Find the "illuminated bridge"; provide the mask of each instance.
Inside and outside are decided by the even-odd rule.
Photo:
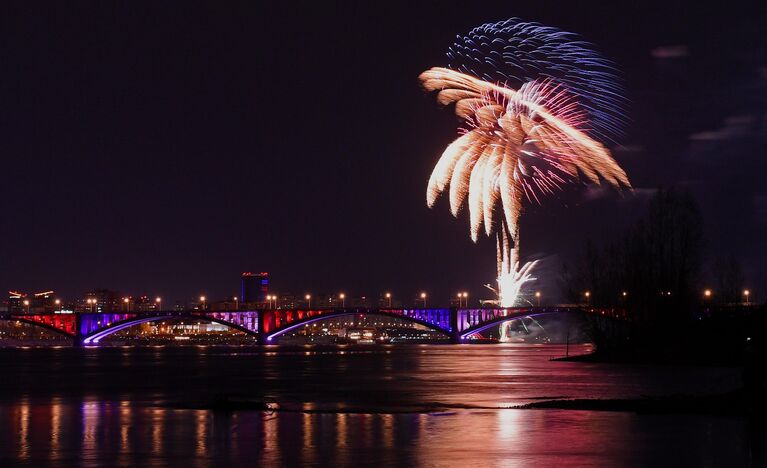
[[[545,307],[480,309],[439,308],[429,309],[367,308],[270,309],[227,311],[206,310],[94,313],[2,314],[0,320],[16,321],[40,327],[71,338],[75,345],[97,346],[101,340],[114,333],[139,324],[170,319],[195,319],[218,323],[256,337],[259,343],[272,344],[281,335],[311,323],[330,318],[344,316],[379,316],[400,319],[421,325],[444,334],[454,343],[459,343],[500,323],[511,319],[551,314],[582,313],[607,316],[615,318],[626,318],[623,310],[572,306]]]

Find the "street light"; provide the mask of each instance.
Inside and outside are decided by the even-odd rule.
[[[388,303],[388,307],[391,308],[392,304],[391,297],[391,293],[388,292],[384,294],[386,298]]]
[[[426,301],[427,295],[425,292],[421,292],[420,297],[422,299],[423,303],[424,310],[426,307]]]
[[[207,296],[201,295],[199,299],[201,304],[201,310],[205,310],[205,307],[206,297]]]
[[[712,295],[712,291],[709,289],[705,289],[704,292],[704,297],[705,299],[709,299]]]
[[[123,303],[124,303],[126,308],[126,312],[129,312],[130,308],[130,300],[128,297],[124,297],[126,298],[123,298]]]
[[[155,298],[156,308],[156,310],[160,311],[160,307],[162,300],[159,296]]]
[[[339,296],[342,302],[342,308],[345,308],[345,297],[346,297],[344,293],[340,293]]]
[[[306,293],[305,298],[308,304],[308,308],[311,308],[311,295]]]
[[[587,304],[590,304],[590,299],[591,293],[590,291],[586,291],[584,294],[584,295],[586,299]]]
[[[233,299],[235,303],[235,310],[239,310],[238,301],[238,297],[236,296],[234,296]]]
[[[751,290],[745,289],[743,292],[744,300],[745,304],[747,304],[749,303],[750,291]]]
[[[458,301],[458,305],[459,309],[463,304],[463,306],[468,307],[467,301],[468,293],[466,292],[460,292],[458,293],[457,294]],[[463,299],[463,303],[462,302]]]
[[[61,308],[61,300],[59,299],[55,299],[54,302],[55,305],[58,306],[58,309],[60,312]]]
[[[30,301],[26,299],[23,301],[23,305],[26,306],[27,310],[27,314],[29,314],[30,310]]]
[[[536,291],[535,294],[535,296],[537,300],[537,306],[540,307],[541,293],[540,291]]]

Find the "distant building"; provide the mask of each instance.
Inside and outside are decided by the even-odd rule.
[[[290,294],[273,294],[272,297],[276,298],[271,303],[268,308],[287,309],[294,309],[300,307],[300,302],[297,296]]]
[[[367,308],[371,307],[371,300],[366,296],[359,296],[357,297],[347,298],[344,305],[348,308]]]
[[[48,291],[30,294],[10,290],[7,311],[16,314],[35,314],[55,311],[58,306],[57,301],[54,296],[54,291]]]
[[[195,297],[184,300],[177,300],[173,306],[173,310],[177,311],[181,311],[198,310],[210,309],[211,303],[206,301],[201,301],[199,297]]]
[[[396,297],[386,295],[391,293],[386,293],[380,295],[377,302],[377,306],[380,308],[402,308],[402,303],[400,299]]]
[[[269,274],[266,272],[257,273],[247,272],[243,272],[241,279],[241,296],[240,300],[244,303],[262,303],[266,302],[266,296],[269,291]]]
[[[212,302],[206,305],[206,309],[214,311],[233,311],[240,310],[241,306],[246,307],[247,309],[247,305],[243,306],[239,299],[232,298],[228,298],[223,300],[219,301]]]
[[[124,311],[126,306],[121,302],[122,298],[118,292],[106,289],[95,289],[85,294],[85,299],[79,302],[77,309],[82,312],[89,312],[110,313]]]
[[[155,311],[161,309],[161,302],[146,295],[142,295],[132,299],[130,311],[143,312]]]

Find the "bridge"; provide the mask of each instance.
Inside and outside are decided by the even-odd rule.
[[[415,309],[393,308],[326,308],[304,309],[268,309],[225,311],[201,310],[96,313],[65,313],[53,312],[42,314],[0,314],[0,320],[16,321],[43,328],[70,338],[75,346],[94,346],[109,335],[139,324],[170,319],[195,319],[218,323],[256,337],[258,344],[274,344],[280,335],[318,321],[343,316],[376,316],[391,317],[418,324],[442,333],[454,343],[460,343],[502,322],[518,318],[551,314],[582,313],[620,318],[625,318],[625,312],[619,309],[604,309],[575,306],[544,307],[479,309],[449,308]]]

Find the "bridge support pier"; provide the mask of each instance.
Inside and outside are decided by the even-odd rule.
[[[257,332],[256,337],[258,345],[263,345],[267,344],[265,330],[266,319],[264,310],[259,310],[257,314]]]
[[[72,343],[73,347],[82,347],[83,345],[84,336],[82,334],[82,317],[78,312],[75,316],[75,325],[73,341]]]
[[[458,344],[462,342],[460,333],[458,327],[458,309],[454,307],[450,309],[450,342],[453,344]]]

